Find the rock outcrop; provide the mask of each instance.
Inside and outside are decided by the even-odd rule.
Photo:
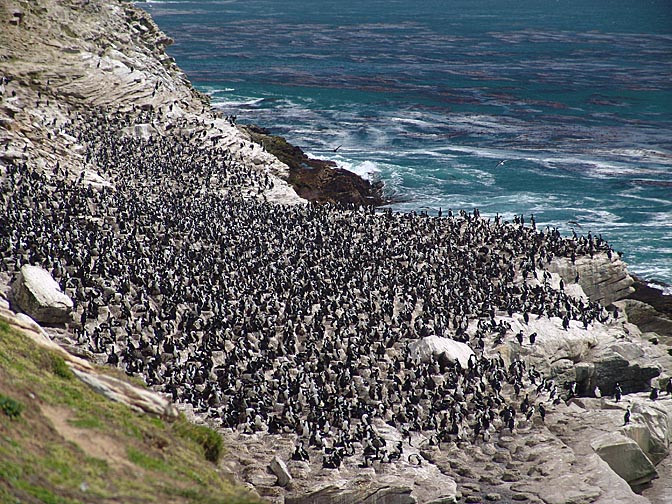
[[[240,127],[246,133],[265,150],[274,155],[289,167],[288,181],[302,198],[323,203],[330,203],[380,206],[386,203],[382,193],[382,183],[372,183],[356,174],[337,166],[335,162],[309,158],[301,148],[290,144],[282,137],[272,134],[266,129],[251,125]]]
[[[652,379],[660,375],[663,369],[662,360],[667,358],[661,348],[641,342],[641,333],[636,326],[618,320],[603,324],[595,322],[585,329],[579,322],[572,321],[565,330],[559,318],[541,319],[534,317],[525,323],[522,316],[514,314],[514,317],[502,317],[497,319],[510,324],[512,333],[523,333],[523,345],[511,338],[495,348],[508,362],[521,358],[534,365],[539,370],[552,377],[560,384],[576,381],[579,394],[592,396],[597,386],[602,394],[613,394],[616,382],[620,383],[625,392],[635,392],[649,390]],[[534,344],[528,343],[533,332],[537,335]]]
[[[634,280],[627,271],[626,264],[617,256],[613,254],[611,258],[605,253],[600,253],[591,258],[587,256],[578,258],[574,262],[566,258],[554,258],[547,268],[552,273],[556,273],[560,275],[566,284],[573,283],[578,275],[579,279],[579,284],[588,297],[593,301],[598,302],[605,306],[624,298],[634,292]]]
[[[619,433],[614,432],[603,435],[597,438],[591,442],[591,446],[595,451],[610,467],[617,474],[633,487],[637,487],[645,484],[658,477],[657,473],[654,466],[635,441]]]
[[[453,362],[458,361],[462,367],[467,367],[469,359],[474,353],[472,349],[467,345],[449,338],[442,337],[435,335],[431,335],[409,343],[409,352],[412,357],[424,362],[428,361],[433,357],[438,359],[442,356],[449,362]]]
[[[75,368],[73,371],[77,377],[97,392],[111,400],[125,404],[133,409],[137,411],[153,414],[160,417],[169,418],[177,418],[179,412],[174,405],[166,399],[155,393],[130,384],[129,383],[107,375],[81,371]]]
[[[63,293],[59,285],[52,277],[49,272],[39,267],[24,264],[12,288],[12,301],[17,307],[38,322],[45,324],[62,324],[71,320],[73,307],[73,301]]]

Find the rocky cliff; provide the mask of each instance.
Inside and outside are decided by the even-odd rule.
[[[111,380],[87,374],[88,361],[116,366],[143,379],[165,394],[152,407],[171,412],[173,398],[185,413],[221,429],[231,453],[219,468],[236,476],[270,502],[408,503],[417,502],[665,502],[671,491],[672,395],[664,393],[672,367],[670,321],[664,309],[630,297],[635,283],[608,245],[544,235],[516,223],[495,223],[466,214],[443,219],[354,211],[307,208],[289,184],[290,168],[226,119],[216,115],[164,50],[170,42],[146,13],[129,3],[114,1],[3,0],[0,4],[0,177],[2,184],[2,286],[13,311],[42,320],[49,338],[82,357],[75,374],[93,388],[141,409],[153,401]],[[43,297],[25,283],[32,277],[30,266],[41,267],[73,305],[56,293]],[[566,252],[541,265],[527,260],[537,243]],[[363,193],[349,181],[344,191],[361,204]],[[308,460],[295,458],[298,442],[305,441]],[[343,442],[344,461],[333,462]]]

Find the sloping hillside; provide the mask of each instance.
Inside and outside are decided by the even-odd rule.
[[[222,451],[221,438],[208,428],[191,424],[182,416],[173,421],[135,412],[125,405],[113,402],[96,393],[76,377],[61,355],[55,351],[38,346],[17,328],[2,320],[0,324],[0,502],[51,503],[104,502],[146,503],[156,502],[233,503],[253,502],[243,492],[232,484],[217,466]],[[99,369],[104,373],[113,373],[112,369]]]

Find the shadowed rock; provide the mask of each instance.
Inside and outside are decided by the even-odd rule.
[[[590,445],[595,451],[616,473],[633,487],[645,484],[658,476],[654,466],[635,441],[619,433],[608,433],[594,440]]]

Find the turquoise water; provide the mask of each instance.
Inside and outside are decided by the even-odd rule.
[[[534,214],[538,224],[554,226],[570,234],[570,221],[578,222],[577,232],[601,234],[622,252],[632,271],[646,279],[672,283],[672,3],[668,0],[638,1],[597,0],[441,1],[380,0],[366,1],[226,0],[205,2],[162,0],[137,3],[151,13],[161,28],[176,40],[169,51],[199,89],[211,94],[213,105],[244,123],[256,123],[282,135],[316,157],[328,158],[367,177],[384,180],[387,192],[401,201],[393,206],[402,210],[479,209],[483,215]]]

